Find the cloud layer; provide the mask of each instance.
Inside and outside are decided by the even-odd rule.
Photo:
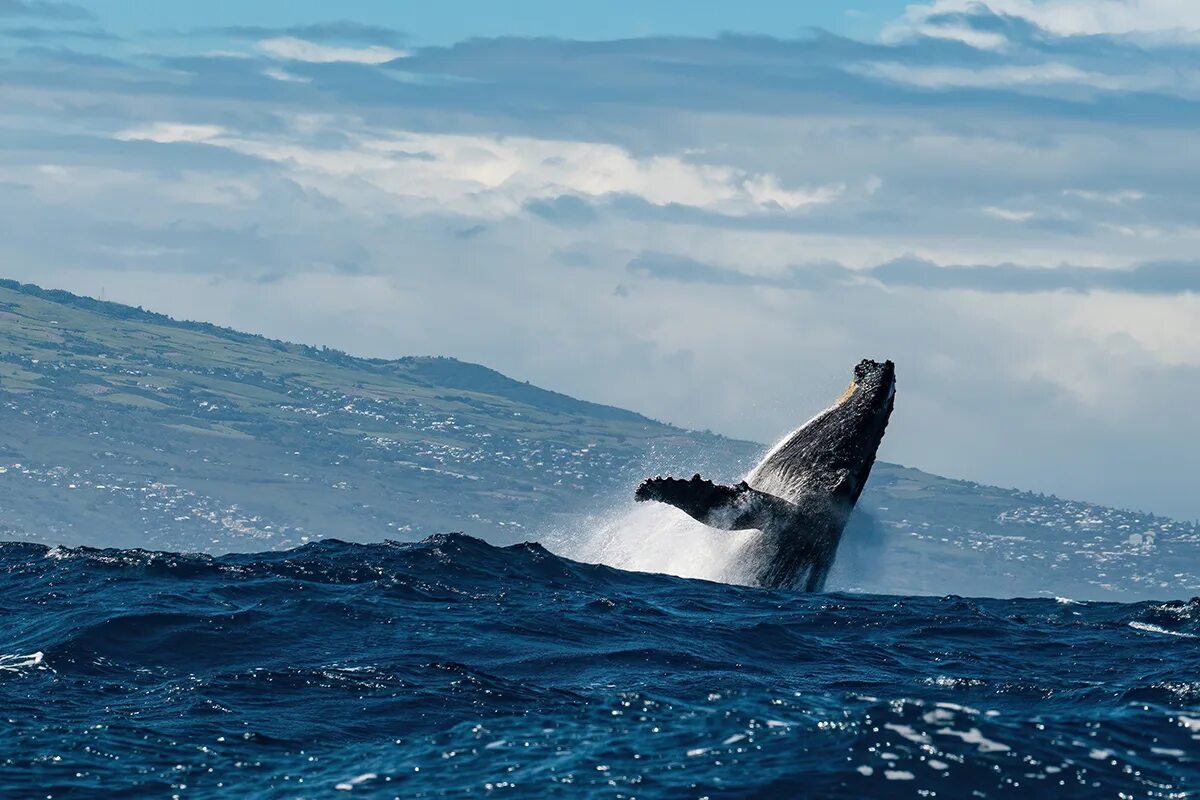
[[[943,473],[1200,517],[1189,478],[1200,470],[1198,422],[1178,404],[1200,391],[1199,151],[1192,144],[1200,110],[1200,21],[1190,7],[1162,2],[937,2],[914,6],[872,42],[817,32],[798,39],[729,35],[711,39],[657,37],[607,42],[479,38],[448,47],[413,47],[402,33],[367,22],[218,27],[118,39],[76,6],[0,0],[0,92],[0,255],[10,276],[374,356],[441,352],[488,363],[517,377],[689,425],[769,440],[837,395],[858,358],[889,355],[900,364],[901,399],[884,456]]]
[[[710,265],[689,258],[647,251],[630,261],[627,267],[629,273],[682,283],[704,283],[720,286],[755,286],[785,289],[821,289],[836,286],[877,286],[887,288],[910,288],[940,291],[964,291],[1019,294],[1064,292],[1075,293],[1109,292],[1154,295],[1188,295],[1200,293],[1200,262],[1166,261],[1141,264],[1128,268],[1079,267],[1066,265],[1049,267],[1008,264],[988,265],[941,265],[919,258],[898,258],[873,267],[851,269],[832,263],[792,266],[771,274],[747,274],[735,268]]]
[[[1059,37],[1113,35],[1125,36],[1148,35],[1195,40],[1200,32],[1200,7],[1188,0],[935,0],[931,3],[913,4],[908,7],[903,19],[890,27],[888,33],[895,37],[906,34],[957,39],[980,47],[1004,47],[1008,42],[1003,34],[979,24],[978,18],[989,15],[996,21],[1007,19],[1024,22],[1046,35]]]

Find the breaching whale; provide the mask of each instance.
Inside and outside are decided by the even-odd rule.
[[[809,592],[822,589],[848,518],[868,478],[895,402],[895,372],[893,363],[864,360],[854,370],[854,380],[834,405],[779,441],[736,487],[716,484],[697,475],[689,480],[661,476],[644,480],[635,491],[636,501],[657,501],[672,504],[700,522],[721,530],[760,530],[744,554],[755,571],[755,583],[767,587],[802,587]]]

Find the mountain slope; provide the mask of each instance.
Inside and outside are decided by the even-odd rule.
[[[634,480],[649,462],[727,464],[751,458],[759,446],[680,430],[627,411],[589,403],[520,383],[480,366],[443,358],[357,359],[335,351],[289,344],[198,323],[184,323],[129,307],[3,281],[0,285],[0,470],[0,521],[13,534],[61,542],[218,551],[292,546],[310,538],[376,539],[457,529],[494,539],[528,538],[531,525],[611,496],[622,480]]]
[[[532,538],[581,512],[628,502],[630,488],[644,474],[700,471],[719,479],[736,479],[762,450],[759,445],[684,430],[620,409],[589,403],[522,383],[481,366],[446,358],[360,359],[332,350],[296,345],[60,292],[0,280],[0,537],[59,543],[219,552],[279,548],[326,536],[352,540],[406,539],[457,529],[501,543]],[[1154,517],[947,479],[895,465],[878,464],[860,506],[867,512],[847,537],[837,572],[841,587],[901,593],[1015,594],[1053,591],[1081,596],[1178,596],[1200,590],[1200,539],[1194,526]]]

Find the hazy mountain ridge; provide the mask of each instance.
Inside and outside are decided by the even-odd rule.
[[[288,343],[70,294],[0,280],[0,536],[56,543],[212,551],[271,549],[329,536],[350,540],[407,539],[439,531],[460,530],[501,542],[532,538],[579,513],[626,503],[633,483],[646,473],[700,471],[723,480],[739,476],[761,450],[759,445],[676,428],[626,410],[590,403],[510,379],[485,367],[445,358],[360,359],[335,350]],[[1200,536],[1192,524],[933,476],[896,465],[878,464],[861,504],[879,524],[858,526],[843,550],[842,585],[872,591],[1013,594],[1052,590],[1090,596],[1180,596],[1199,591]]]
[[[329,350],[285,343],[198,323],[181,323],[137,309],[9,283],[0,284],[0,414],[6,431],[0,451],[10,483],[18,475],[40,490],[1,493],[4,525],[41,540],[207,550],[278,548],[318,537],[376,539],[457,529],[494,538],[528,538],[530,525],[609,497],[619,474],[633,474],[652,453],[655,463],[669,462],[673,454],[710,462],[746,459],[758,445],[690,433],[623,410],[580,401],[506,378],[489,369],[444,358],[359,359]],[[105,494],[85,501],[70,493],[85,489]]]

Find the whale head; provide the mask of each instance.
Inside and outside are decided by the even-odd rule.
[[[842,466],[849,474],[850,504],[855,503],[868,477],[893,409],[896,386],[895,366],[891,360],[881,362],[865,359],[854,368],[854,379],[847,391],[848,396],[832,410],[832,421],[836,423],[833,429],[830,444]]]
[[[855,367],[853,380],[834,404],[780,442],[746,478],[751,486],[793,501],[799,496],[822,493],[848,508],[856,503],[867,480],[893,408],[896,386],[894,362],[864,359]]]

